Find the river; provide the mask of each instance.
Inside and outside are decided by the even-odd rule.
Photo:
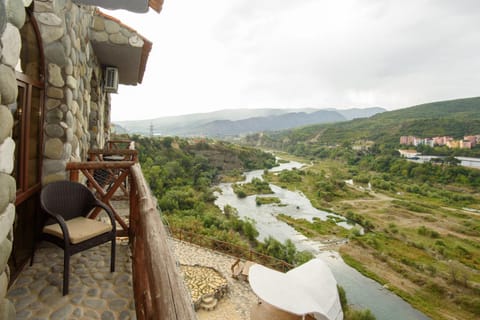
[[[480,169],[480,158],[464,157],[457,156],[456,159],[460,161],[459,165],[463,166],[476,169]],[[413,158],[407,158],[407,160],[418,163],[425,163],[430,161],[433,159],[442,159],[446,157],[442,156],[422,155],[418,155]]]
[[[286,223],[276,219],[276,215],[282,213],[297,218],[303,218],[311,221],[315,217],[326,220],[328,215],[339,216],[314,208],[308,198],[298,191],[290,191],[271,184],[270,185],[275,197],[279,198],[283,206],[271,205],[256,206],[256,195],[251,196],[241,199],[234,193],[230,183],[223,183],[218,186],[222,191],[216,193],[217,199],[215,203],[221,210],[227,204],[237,209],[240,217],[254,220],[256,227],[259,232],[258,240],[262,241],[266,237],[271,236],[282,242],[290,238],[299,250],[307,250],[325,261],[330,267],[339,285],[345,289],[349,303],[361,308],[369,308],[378,320],[403,320],[407,319],[418,320],[430,319],[378,283],[364,276],[343,262],[338,252],[323,250],[328,244],[308,239]],[[301,168],[304,164],[297,162],[288,162],[269,170],[275,172],[297,168]],[[246,171],[246,182],[250,182],[254,177],[261,178],[264,170]],[[346,223],[339,223],[346,227],[350,226]]]

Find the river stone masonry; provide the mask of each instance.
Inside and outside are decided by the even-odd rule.
[[[19,29],[23,26],[25,19],[24,1],[12,0],[0,1],[0,319],[11,320],[15,319],[15,308],[11,301],[6,298],[7,289],[10,277],[8,265],[8,260],[12,250],[13,236],[13,223],[15,219],[16,180],[11,176],[14,168],[14,157],[15,143],[12,138],[13,118],[8,106],[16,101],[18,92],[14,68],[18,61],[20,53],[21,39]]]
[[[43,171],[42,184],[66,178],[65,165],[70,161],[81,161],[86,160],[88,150],[93,147],[103,147],[103,142],[105,138],[104,131],[103,115],[98,117],[101,121],[95,122],[89,121],[91,110],[91,95],[90,90],[95,92],[95,96],[99,98],[102,110],[109,109],[108,101],[98,82],[92,87],[92,79],[102,79],[102,68],[91,47],[90,37],[92,22],[96,13],[94,8],[85,6],[80,7],[74,4],[69,0],[53,0],[45,1],[35,0],[34,5],[34,17],[37,22],[44,51],[46,76],[45,77],[44,130]],[[101,136],[94,132],[102,132]]]
[[[92,42],[107,42],[116,46],[143,47],[144,40],[134,31],[115,20],[101,14],[93,7],[74,5],[71,0],[34,0],[34,16],[38,23],[44,50],[46,74],[45,90],[46,94],[45,103],[44,157],[43,166],[43,183],[66,178],[65,166],[68,161],[85,161],[89,148],[102,148],[109,137],[110,123],[110,96],[102,90],[102,66],[95,55]]]

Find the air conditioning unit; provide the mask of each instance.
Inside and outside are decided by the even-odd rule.
[[[118,89],[118,68],[114,67],[107,67],[105,68],[104,81],[104,91],[107,92],[113,93],[117,93]]]

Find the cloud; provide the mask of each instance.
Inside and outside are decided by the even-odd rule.
[[[396,108],[431,101],[479,95],[478,84],[480,80],[480,32],[480,0],[453,1],[447,0],[344,0],[340,1],[326,0],[261,0],[253,1],[231,0],[209,0],[201,1],[181,0],[167,3],[156,26],[146,28],[155,31],[154,48],[147,69],[145,84],[135,90],[142,91],[147,98],[152,90],[157,94],[151,101],[167,107],[155,109],[157,116],[207,111],[231,107],[326,107],[377,106]]]

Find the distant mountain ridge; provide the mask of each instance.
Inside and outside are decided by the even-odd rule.
[[[290,130],[262,135],[255,134],[244,138],[247,143],[259,146],[282,149],[282,146],[296,146],[303,145],[314,150],[317,146],[334,145],[346,142],[351,143],[360,140],[368,140],[378,143],[398,144],[400,136],[411,135],[422,137],[429,137],[450,135],[456,139],[460,139],[467,135],[478,134],[480,130],[480,97],[467,98],[435,102],[418,105],[407,108],[376,114],[368,118],[359,119],[333,124],[318,124]]]
[[[222,138],[230,136],[243,135],[256,132],[284,130],[313,124],[338,122],[350,120],[356,118],[368,117],[387,110],[377,107],[364,109],[354,108],[345,110],[304,108],[300,109],[278,109],[273,108],[253,109],[242,109],[222,110],[213,112],[192,114],[180,116],[166,117],[148,120],[130,121],[120,121],[115,123],[126,129],[129,133],[148,134],[153,130],[154,134],[177,136],[201,136]]]

